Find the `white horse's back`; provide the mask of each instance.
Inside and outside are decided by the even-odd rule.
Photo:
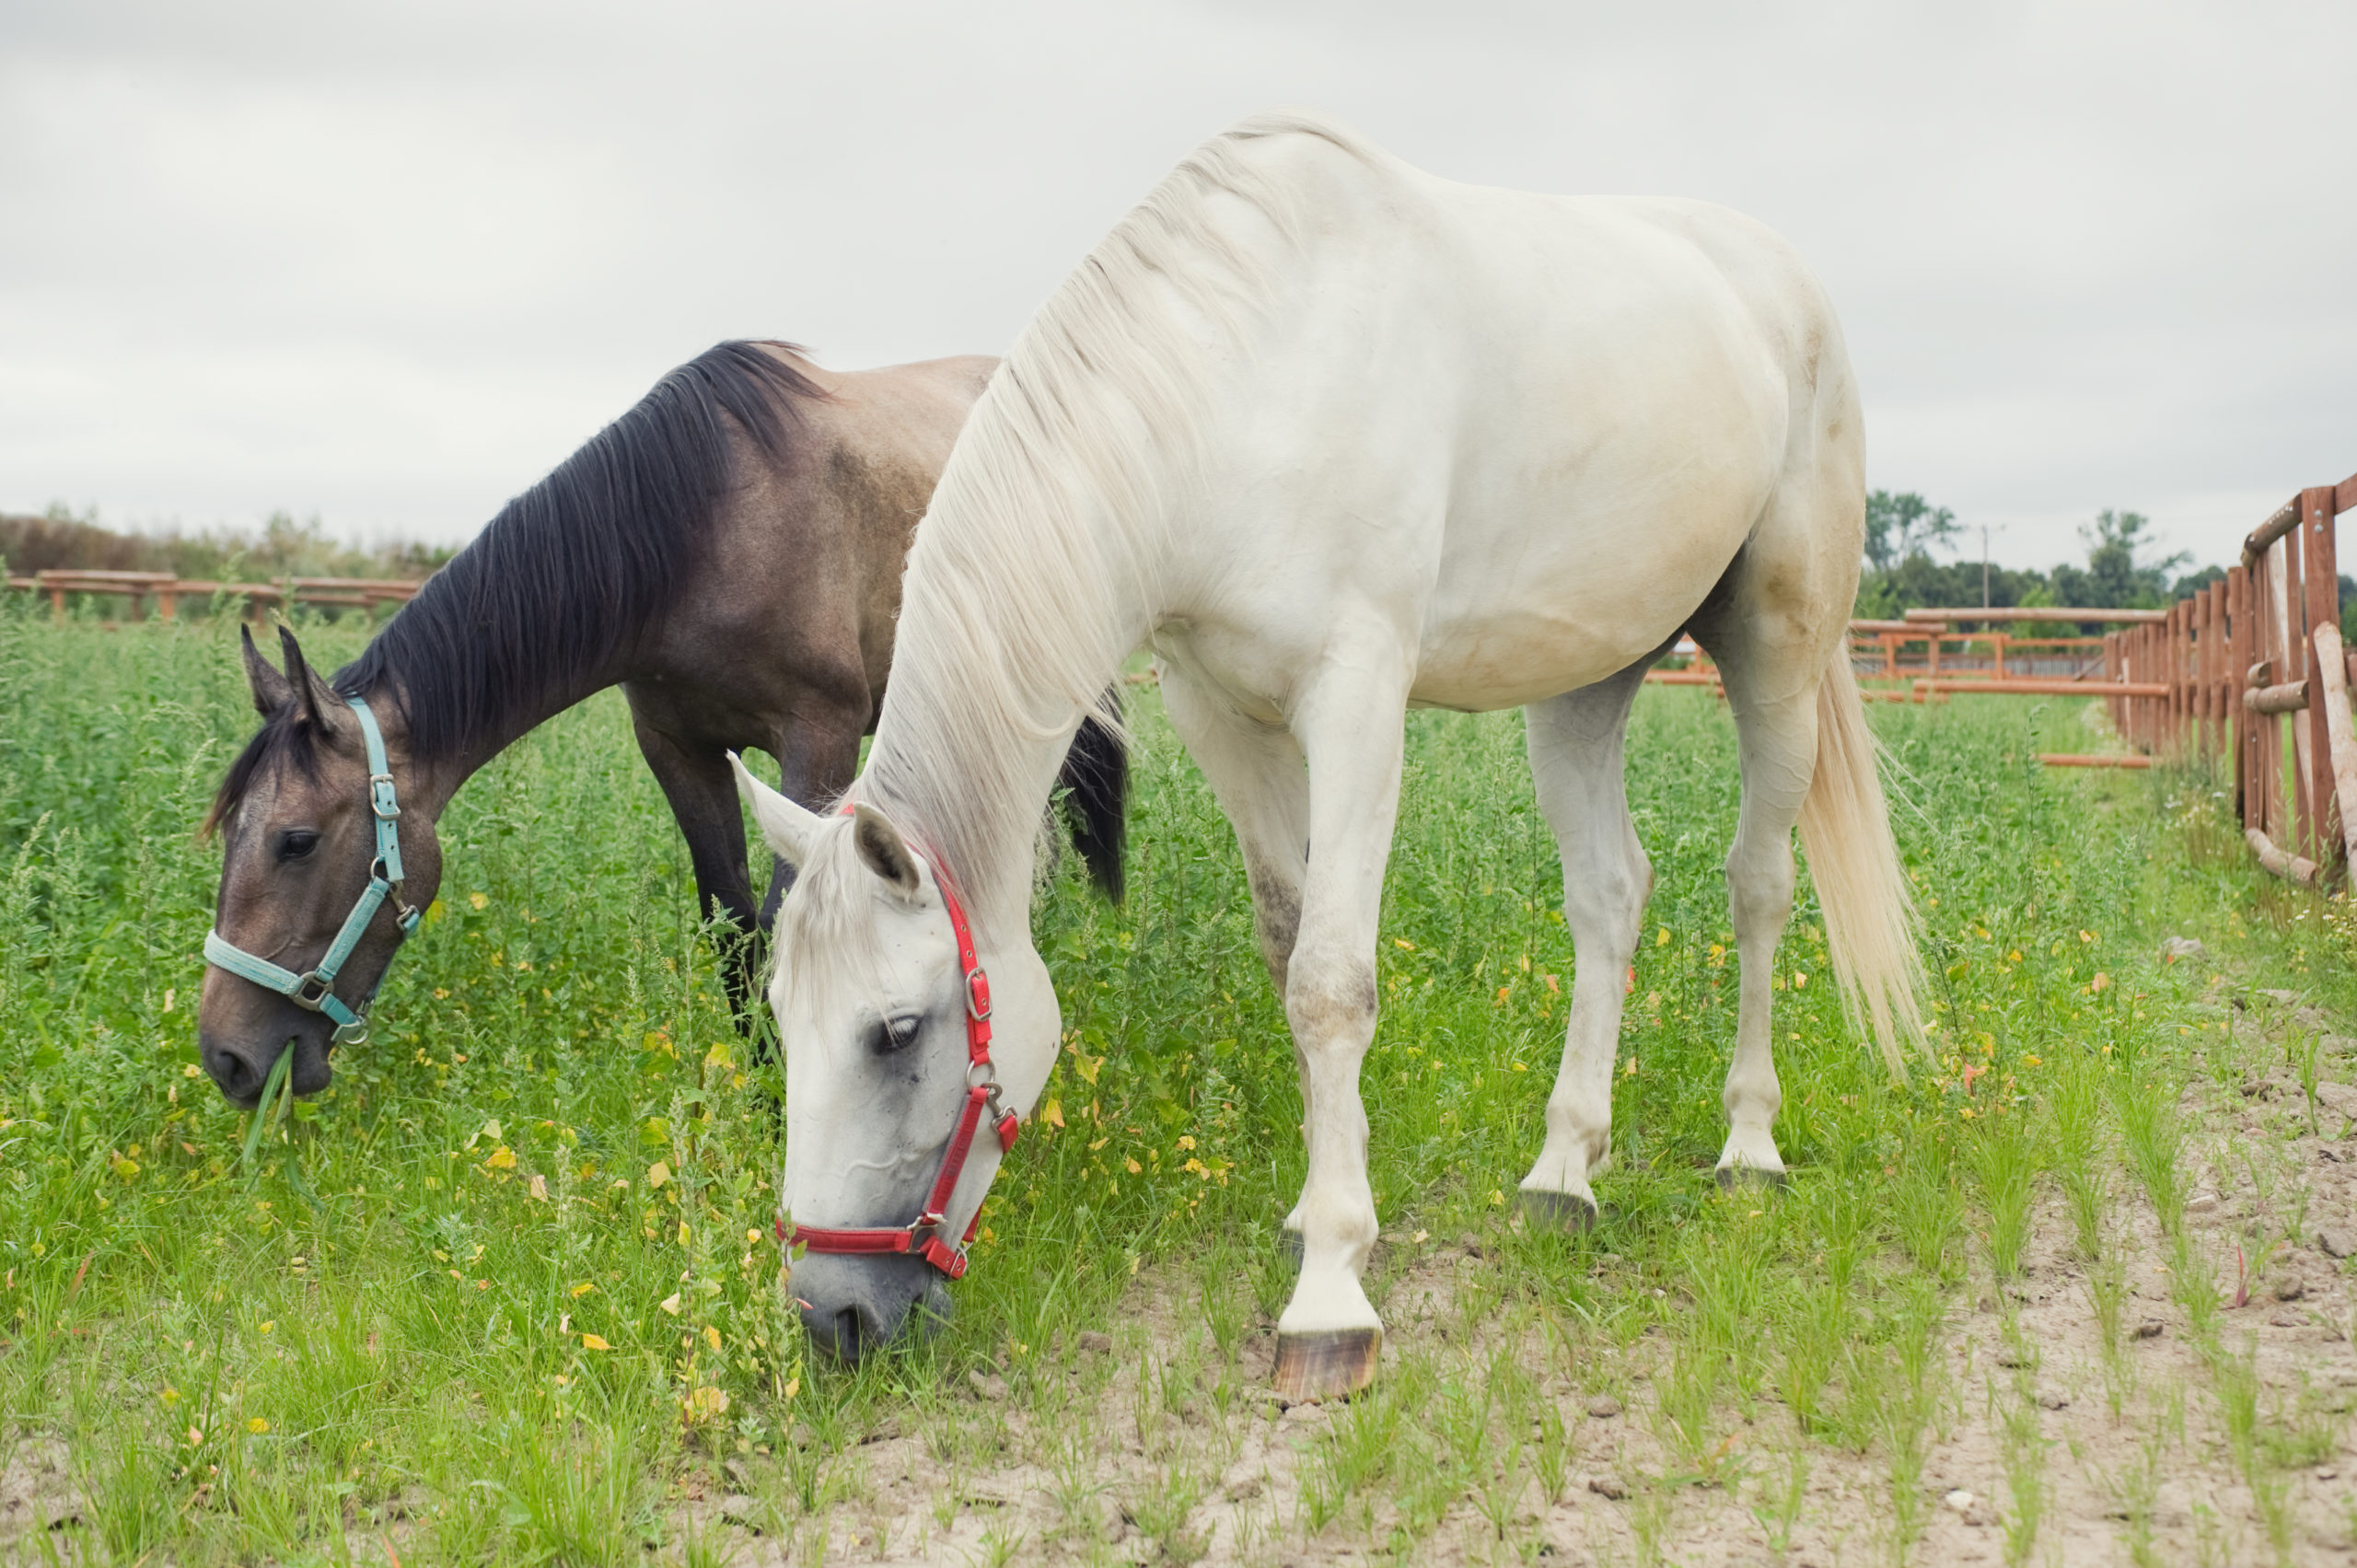
[[[1334,596],[1364,602],[1411,632],[1415,703],[1474,709],[1516,705],[1591,683],[1655,651],[1718,584],[1790,471],[1817,463],[1823,446],[1856,447],[1860,427],[1838,327],[1813,276],[1769,229],[1720,207],[1670,201],[1543,196],[1445,181],[1318,134],[1246,141],[1239,151],[1281,197],[1280,222],[1238,201],[1211,205],[1208,227],[1271,279],[1270,297],[1216,354],[1205,449],[1214,455],[1203,494],[1178,531],[1218,542],[1194,557],[1216,575],[1196,585],[1209,615],[1190,616],[1186,640],[1256,644],[1221,679],[1239,695],[1279,703],[1290,668],[1316,655],[1320,603]],[[1228,665],[1218,645],[1179,655]]]

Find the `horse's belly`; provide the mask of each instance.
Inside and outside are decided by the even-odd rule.
[[[1411,704],[1477,713],[1523,705],[1600,680],[1655,651],[1664,639],[1599,635],[1596,630],[1540,618],[1500,618],[1458,635],[1426,643],[1410,697]]]
[[[1429,620],[1420,643],[1411,703],[1479,712],[1522,705],[1599,681],[1646,657],[1675,635],[1717,578],[1713,577],[1602,600],[1577,594],[1498,604],[1480,615]]]
[[[1737,456],[1709,466],[1693,463],[1666,482],[1655,477],[1646,499],[1633,505],[1585,503],[1575,494],[1516,495],[1511,505],[1452,517],[1420,628],[1412,703],[1477,711],[1519,705],[1595,683],[1653,654],[1677,634],[1729,568],[1756,518],[1770,480],[1764,469]]]

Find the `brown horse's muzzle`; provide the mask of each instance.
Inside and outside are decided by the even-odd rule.
[[[291,1073],[295,1093],[307,1097],[323,1090],[331,1082],[330,1041],[334,1027],[326,1017],[230,976],[212,971],[200,1014],[198,1041],[202,1065],[227,1100],[243,1109],[254,1109],[273,1066],[284,1051],[294,1051]]]

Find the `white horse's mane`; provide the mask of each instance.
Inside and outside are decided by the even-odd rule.
[[[1273,281],[1263,259],[1248,253],[1213,208],[1222,197],[1241,200],[1291,243],[1315,190],[1280,178],[1289,165],[1248,155],[1250,145],[1281,136],[1317,137],[1365,164],[1387,166],[1388,157],[1344,128],[1310,113],[1283,112],[1251,118],[1212,138],[1176,168],[1068,276],[1028,323],[977,404],[943,474],[910,554],[892,675],[867,770],[852,793],[890,813],[964,887],[1005,888],[1010,858],[1030,853],[1037,784],[1023,760],[1037,743],[1069,736],[1143,633],[1169,498],[1187,482],[1207,420],[1207,347],[1237,341],[1270,303]]]

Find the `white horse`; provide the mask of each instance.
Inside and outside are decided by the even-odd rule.
[[[1248,120],[1191,155],[1083,261],[1028,325],[967,424],[911,549],[895,664],[870,756],[841,818],[818,817],[739,772],[772,848],[802,873],[781,912],[772,999],[786,1049],[789,1144],[781,1198],[812,1243],[792,1277],[812,1332],[847,1354],[898,1332],[911,1307],[949,1272],[1001,1156],[974,1121],[1035,1102],[1059,1049],[1060,1010],[1028,924],[1039,815],[1073,731],[1127,654],[1152,645],[1171,718],[1237,832],[1266,959],[1288,1013],[1305,1098],[1307,1180],[1291,1215],[1302,1268],[1280,1324],[1275,1382],[1297,1399],[1349,1393],[1374,1376],[1382,1329],[1359,1280],[1376,1233],[1358,1074],[1376,1023],[1376,919],[1399,789],[1404,709],[1525,707],[1537,796],[1560,843],[1577,979],[1543,1148],[1521,1188],[1532,1221],[1586,1224],[1610,1146],[1609,1097],[1623,990],[1652,877],[1621,789],[1623,727],[1644,668],[1686,628],[1718,659],[1740,736],[1743,800],[1727,870],[1742,982],[1720,1179],[1782,1179],[1770,1012],[1772,961],[1794,893],[1792,829],[1802,827],[1845,996],[1894,1063],[1918,1024],[1912,916],[1844,643],[1864,535],[1861,413],[1839,326],[1818,282],[1774,233],[1728,211],[1685,201],[1549,197],[1455,184],[1420,173],[1326,120],[1295,113]],[[994,1038],[974,1051],[950,896],[963,902],[995,1002]]]

